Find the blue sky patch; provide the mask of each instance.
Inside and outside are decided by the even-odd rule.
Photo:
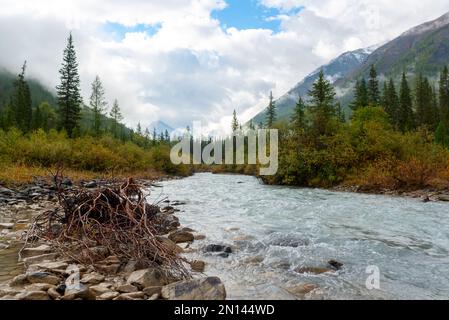
[[[303,9],[301,8],[297,8],[288,12],[281,12],[281,10],[274,8],[269,8],[260,4],[260,0],[225,0],[228,5],[224,10],[217,10],[212,12],[212,17],[220,21],[221,25],[224,29],[234,27],[240,30],[247,29],[269,29],[275,32],[279,32],[281,27],[281,21],[278,19],[271,19],[281,14],[296,15]]]
[[[151,25],[145,24],[138,24],[134,26],[130,27],[125,26],[119,23],[111,22],[106,22],[103,27],[105,32],[112,35],[116,40],[121,40],[124,38],[126,33],[144,32],[151,36],[155,35],[161,27],[161,23]]]

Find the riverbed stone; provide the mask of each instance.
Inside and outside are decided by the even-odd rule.
[[[204,261],[196,260],[192,262],[191,265],[192,270],[198,272],[204,272],[205,266],[206,265]]]
[[[27,291],[47,291],[51,288],[55,288],[55,286],[51,284],[45,283],[36,283],[29,285],[24,288]]]
[[[193,242],[194,240],[194,236],[191,232],[180,230],[181,231],[176,231],[172,233],[168,236],[169,239],[176,243],[180,243]]]
[[[21,274],[16,276],[10,281],[9,285],[12,287],[21,286],[22,286],[29,283],[28,278],[26,274]]]
[[[213,244],[209,244],[211,245],[207,245],[204,249],[205,252],[221,252],[228,253],[228,254],[233,252],[232,248],[229,246]]]
[[[329,272],[334,272],[331,269],[322,267],[299,267],[295,269],[295,272],[302,274],[308,274],[306,273],[313,274],[321,274]]]
[[[16,296],[19,300],[50,300],[50,298],[49,296],[46,292],[42,291],[27,291],[22,293],[21,293]]]
[[[50,246],[44,244],[37,247],[31,248],[25,248],[22,252],[24,256],[33,256],[51,253],[52,250]]]
[[[109,286],[102,283],[97,285],[91,286],[90,287],[91,292],[96,296],[98,296],[105,293],[110,292],[111,292],[110,285]]]
[[[135,292],[133,293],[125,293],[121,294],[112,300],[143,300],[145,296],[145,293],[143,292]]]
[[[55,260],[58,256],[58,254],[56,253],[47,253],[49,254],[44,254],[36,256],[28,257],[23,259],[23,262],[28,265],[35,264],[47,261],[51,261]]]
[[[68,266],[67,262],[61,261],[57,261],[53,262],[44,262],[33,264],[29,266],[29,270],[32,270],[37,271],[35,270],[47,271],[52,272],[56,270],[56,273],[63,274]]]
[[[120,293],[129,293],[138,292],[139,290],[136,286],[129,284],[125,284],[117,287],[117,291]]]
[[[439,195],[438,197],[438,200],[446,202],[449,202],[449,194],[445,195],[447,194],[443,195]]]
[[[184,250],[180,247],[174,242],[168,238],[162,236],[158,236],[160,237],[157,237],[158,241],[164,244],[171,252],[178,253],[182,253],[183,251]]]
[[[55,287],[52,287],[48,289],[47,294],[54,300],[59,299],[61,296],[61,294],[57,291]]]
[[[67,286],[64,296],[61,298],[64,300],[74,300],[78,298],[85,300],[95,300],[96,296],[95,295],[90,289],[87,285],[80,283],[80,284],[73,286]]]
[[[136,271],[130,274],[127,280],[127,284],[133,285],[140,289],[153,286],[161,286],[167,284],[161,271],[155,268],[145,269]]]
[[[27,278],[28,282],[33,283],[44,283],[54,285],[56,285],[60,283],[60,278],[48,272],[30,272],[32,273],[27,273]]]
[[[160,295],[161,294],[157,294],[157,293],[152,295],[147,299],[150,301],[154,301],[159,299]]]
[[[310,283],[304,283],[306,284],[301,284],[294,286],[286,288],[286,290],[295,296],[299,298],[304,298],[305,295],[309,293],[318,288],[318,286],[314,284]]]
[[[192,280],[180,281],[163,287],[161,293],[161,294],[164,299],[175,300],[226,300],[226,291],[224,285],[218,277],[206,277],[204,278],[196,279]]]
[[[329,260],[328,263],[332,268],[332,269],[336,270],[340,270],[344,265],[344,264],[336,260]]]
[[[95,285],[100,283],[104,281],[106,277],[98,273],[94,272],[95,273],[85,274],[80,281],[84,284]]]
[[[106,292],[102,294],[95,299],[99,300],[112,300],[120,295],[120,293],[119,292],[111,291],[110,292]]]
[[[206,239],[206,235],[202,234],[195,234],[194,236],[194,240],[202,240]]]
[[[0,223],[0,229],[13,229],[14,227],[14,223]]]
[[[162,286],[150,286],[152,287],[147,287],[142,290],[147,296],[151,296],[155,294],[161,295],[160,294],[162,290]]]

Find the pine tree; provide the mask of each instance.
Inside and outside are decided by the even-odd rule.
[[[371,65],[370,74],[369,73],[370,77],[368,84],[367,92],[368,96],[368,104],[371,106],[378,106],[380,102],[379,82],[378,82],[376,69],[375,69],[374,65]]]
[[[232,125],[231,123],[232,132],[234,133],[238,130],[239,126],[239,124],[236,113],[236,110],[233,111]]]
[[[164,136],[165,140],[165,141],[170,142],[170,136],[168,131],[166,128],[165,133],[165,138]]]
[[[411,93],[405,73],[403,73],[402,78],[399,97],[399,105],[397,117],[398,125],[399,129],[403,132],[408,131],[414,128],[414,119],[412,98]]]
[[[439,91],[439,100],[440,112],[442,117],[445,122],[446,126],[448,126],[449,124],[449,71],[447,66],[445,66],[442,71],[440,76]]]
[[[352,110],[356,111],[357,110],[364,107],[367,107],[369,103],[368,100],[368,92],[366,83],[365,78],[361,80],[356,82],[355,90],[354,95],[354,99],[350,106]]]
[[[65,129],[70,136],[72,136],[74,131],[78,126],[81,112],[82,99],[80,93],[80,81],[78,73],[78,64],[76,60],[76,54],[74,46],[72,34],[70,33],[67,45],[64,52],[62,68],[59,70],[61,83],[56,87],[57,91],[59,109],[60,127]]]
[[[266,126],[268,129],[272,128],[276,120],[276,105],[273,98],[272,92],[270,92],[270,100],[269,105],[267,109],[266,116]]]
[[[416,109],[416,124],[419,126],[424,126],[434,129],[436,124],[435,119],[435,113],[437,113],[437,110],[435,110],[434,97],[434,93],[432,88],[427,78],[422,76],[422,74],[419,74],[416,81],[415,97]]]
[[[291,122],[293,126],[294,130],[299,131],[299,130],[303,130],[305,126],[305,105],[303,100],[300,95],[296,104],[293,115],[291,119]]]
[[[117,99],[115,99],[112,107],[110,112],[110,116],[113,120],[112,127],[112,131],[115,136],[117,136],[118,135],[117,130],[117,128],[120,123],[123,119],[119,105]]]
[[[26,60],[22,67],[21,73],[19,74],[17,79],[14,83],[14,93],[12,99],[11,106],[14,113],[15,123],[19,129],[23,132],[27,132],[31,129],[32,115],[32,106],[30,90],[28,85],[25,79],[26,65]]]
[[[449,132],[446,125],[444,121],[440,121],[440,122],[435,132],[435,142],[446,147],[449,147]]]
[[[342,107],[340,102],[338,101],[337,101],[335,106],[336,116],[338,120],[342,123],[345,123],[346,119],[345,113]]]
[[[156,142],[158,140],[156,128],[154,126],[153,131],[153,142]]]
[[[384,110],[388,115],[392,124],[397,127],[399,124],[398,115],[399,103],[399,99],[394,82],[392,78],[391,77],[387,86],[387,91],[385,94]]]
[[[313,85],[312,89],[308,92],[311,99],[310,104],[310,108],[312,116],[313,124],[313,128],[318,136],[327,134],[328,124],[332,117],[334,117],[336,113],[335,110],[335,97],[336,93],[331,83],[325,77],[322,69],[317,80]]]
[[[137,135],[142,136],[142,130],[140,122],[137,124],[137,126],[136,131]]]
[[[95,134],[98,135],[100,134],[101,126],[101,119],[104,114],[107,104],[105,100],[105,92],[99,76],[97,75],[91,86],[92,90],[90,101],[90,105],[93,111],[94,115],[94,122],[93,129]]]

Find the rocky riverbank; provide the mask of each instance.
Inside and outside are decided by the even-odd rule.
[[[0,261],[4,252],[8,252],[9,268],[0,271],[0,299],[9,300],[152,300],[160,299],[181,300],[221,300],[226,298],[225,286],[219,278],[206,276],[203,273],[205,266],[204,261],[189,261],[183,254],[192,251],[191,244],[198,239],[204,239],[204,235],[199,234],[190,229],[182,228],[175,213],[181,211],[175,208],[183,203],[166,199],[156,212],[158,227],[157,241],[163,245],[168,254],[178,255],[184,262],[190,276],[181,279],[169,276],[165,266],[142,266],[134,259],[125,259],[113,254],[111,248],[92,243],[90,247],[79,251],[79,256],[73,259],[62,253],[52,241],[38,240],[27,246],[20,253],[19,263],[19,248],[22,244],[23,236],[35,217],[59,206],[57,199],[57,188],[44,180],[37,180],[34,185],[24,187],[19,190],[13,190],[2,187],[0,191],[0,227],[1,231],[0,242]],[[80,184],[83,189],[94,189],[101,185],[108,185],[109,181],[90,181]],[[69,179],[62,181],[64,189],[75,192],[80,186],[75,186]],[[82,254],[90,255],[95,252],[95,263],[80,263]],[[213,248],[219,253],[230,255],[229,249],[223,248],[223,252],[218,252],[220,248]],[[152,182],[139,181],[145,186],[158,186]],[[15,252],[15,261],[10,255]]]

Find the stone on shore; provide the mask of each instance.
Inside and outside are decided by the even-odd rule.
[[[133,293],[125,293],[121,294],[112,300],[143,300],[145,296],[146,295],[142,292],[135,292]]]
[[[28,282],[33,283],[44,283],[54,285],[56,285],[60,283],[60,278],[51,274],[47,272],[32,272],[27,274],[27,278]]]
[[[317,275],[329,272],[333,272],[334,271],[328,268],[314,267],[299,267],[295,269],[295,272],[302,274],[307,274],[307,273],[311,274],[315,274]]]
[[[0,223],[0,229],[13,229],[14,225],[14,223]]]
[[[85,300],[95,300],[95,294],[91,291],[87,285],[80,283],[79,285],[71,286],[67,286],[64,296],[61,298],[64,300],[74,300],[78,298]]]
[[[114,292],[110,291],[112,292],[106,292],[97,297],[97,300],[112,300],[120,295],[120,293],[118,292]]]
[[[58,254],[56,253],[49,253],[47,254],[43,254],[41,255],[24,258],[23,261],[24,263],[29,265],[31,264],[35,264],[47,261],[51,261],[55,260],[58,256]]]
[[[117,291],[120,293],[129,293],[138,292],[139,290],[136,286],[129,284],[125,284],[118,287],[117,286]]]
[[[297,297],[302,298],[307,294],[318,288],[315,284],[307,283],[306,284],[302,284],[287,288],[285,289],[289,292]]]
[[[335,270],[339,270],[343,267],[343,263],[340,262],[335,260],[331,260],[327,262],[329,263],[328,264]]]
[[[17,295],[16,298],[19,300],[50,300],[50,298],[48,294],[46,292],[42,291],[27,291]]]
[[[193,242],[194,240],[194,235],[190,232],[180,230],[182,231],[176,231],[172,233],[168,236],[169,239],[176,243],[180,243]]]
[[[205,268],[205,262],[203,261],[196,260],[191,263],[191,267],[193,271],[199,272],[203,272]]]
[[[153,286],[162,286],[166,284],[166,280],[165,280],[163,275],[160,270],[154,268],[145,269],[136,271],[130,274],[127,280],[127,284],[133,285],[140,289]]]
[[[31,248],[26,248],[22,251],[23,255],[28,256],[33,256],[51,253],[52,250],[50,246],[44,244],[37,247]]]
[[[147,296],[153,296],[155,294],[161,295],[162,286],[152,286],[150,287],[144,288],[143,291]]]
[[[97,273],[91,273],[83,276],[82,280],[81,278],[81,283],[85,284],[94,285],[98,284],[104,281],[105,280],[105,276],[102,275]]]
[[[226,300],[226,291],[224,285],[218,277],[207,277],[203,278],[177,282],[163,287],[161,294],[164,299],[175,300]]]

